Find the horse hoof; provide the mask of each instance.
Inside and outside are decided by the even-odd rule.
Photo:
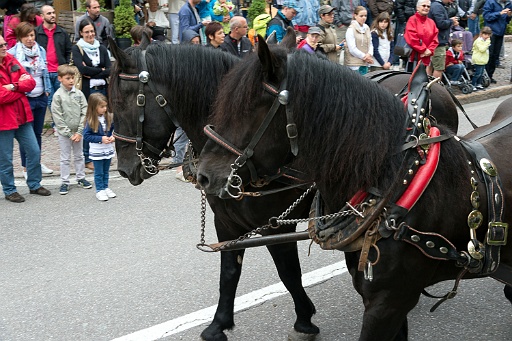
[[[223,332],[217,333],[213,335],[206,333],[203,330],[203,332],[201,335],[201,340],[204,341],[227,341],[228,339],[225,333]]]
[[[506,285],[504,288],[504,292],[507,299],[512,303],[512,286]]]
[[[294,329],[293,329],[289,332],[288,336],[287,341],[314,341],[316,338],[317,334],[308,334],[299,332]]]

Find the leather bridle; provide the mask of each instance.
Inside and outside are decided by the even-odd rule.
[[[137,135],[134,137],[124,135],[116,131],[113,134],[115,138],[128,143],[135,143],[135,147],[138,155],[144,168],[149,174],[154,175],[158,173],[158,165],[161,159],[172,156],[173,148],[172,144],[174,132],[179,125],[178,121],[171,111],[168,101],[160,94],[152,80],[148,71],[145,55],[146,51],[142,51],[141,58],[142,71],[137,74],[119,73],[119,79],[127,81],[139,81],[139,88],[136,100],[136,104],[139,109],[139,113],[137,121]],[[146,97],[144,93],[145,84],[147,85],[154,96],[155,101],[165,112],[174,125],[173,131],[166,145],[163,149],[158,149],[143,139],[143,129],[145,117],[145,113]],[[150,151],[158,157],[158,159],[145,155],[143,152],[144,145]]]
[[[257,184],[260,178],[251,159],[254,153],[254,149],[269,126],[277,111],[281,105],[286,107],[287,126],[286,124],[287,135],[291,146],[291,151],[294,156],[298,155],[297,130],[296,125],[293,120],[292,109],[288,106],[289,96],[288,90],[286,90],[287,79],[285,78],[282,82],[279,88],[265,82],[262,83],[264,90],[275,97],[274,102],[251,140],[246,148],[242,151],[235,146],[215,131],[213,125],[206,125],[204,128],[205,135],[218,144],[232,153],[238,156],[230,166],[231,170],[224,189],[232,198],[238,199],[243,196],[243,192],[242,187],[243,183],[241,178],[236,172],[246,164],[251,174],[251,184]],[[270,179],[266,179],[265,184],[271,180],[283,174],[277,174]],[[232,194],[230,190],[234,190],[236,194]]]

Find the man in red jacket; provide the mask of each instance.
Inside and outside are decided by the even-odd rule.
[[[40,185],[42,178],[39,147],[32,126],[33,118],[29,103],[25,93],[34,89],[35,81],[26,71],[13,56],[7,53],[7,45],[3,37],[0,37],[0,180],[6,200],[13,202],[20,203],[26,200],[18,193],[14,183],[13,161],[13,145],[15,138],[25,150],[27,159],[27,184],[31,194],[48,196],[52,193]]]

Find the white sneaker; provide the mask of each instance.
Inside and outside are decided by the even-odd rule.
[[[101,190],[96,193],[96,198],[101,201],[108,201],[109,198],[105,190]]]
[[[108,197],[109,198],[115,198],[116,196],[116,195],[110,188],[106,188],[104,191]]]
[[[460,85],[460,82],[459,81],[451,81],[451,83],[450,81],[451,85],[458,85],[456,86]]]
[[[54,171],[51,169],[50,169],[43,164],[41,162],[41,168],[42,174],[52,174]]]

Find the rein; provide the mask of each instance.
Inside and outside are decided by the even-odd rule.
[[[251,184],[257,184],[260,178],[252,161],[251,158],[254,153],[254,149],[271,123],[281,105],[285,106],[286,110],[287,124],[286,126],[287,136],[290,142],[291,152],[295,157],[298,153],[297,129],[293,119],[293,113],[291,109],[288,105],[289,101],[289,93],[286,89],[287,82],[285,77],[280,86],[279,89],[268,83],[262,82],[263,89],[275,97],[272,105],[247,147],[242,151],[235,146],[215,131],[213,126],[209,125],[204,127],[204,132],[210,139],[237,156],[234,162],[230,165],[231,171],[227,179],[225,190],[233,199],[239,199],[248,194],[242,190],[243,182],[237,171],[245,165],[248,167],[251,177]],[[270,177],[264,177],[263,185],[271,181],[283,175],[282,172]],[[292,187],[299,187],[304,184],[299,184]],[[288,188],[278,190],[287,190]],[[235,191],[234,195],[231,190]]]
[[[144,168],[149,174],[154,175],[158,173],[159,169],[158,165],[162,157],[168,158],[172,156],[173,148],[172,144],[174,133],[172,133],[166,145],[163,149],[158,149],[143,139],[143,128],[145,117],[145,113],[146,97],[144,91],[146,84],[154,96],[155,101],[165,112],[174,125],[175,129],[179,126],[177,119],[172,113],[167,101],[161,93],[157,89],[155,85],[152,81],[148,71],[145,54],[146,51],[142,51],[141,58],[142,71],[138,74],[119,73],[119,79],[127,81],[139,81],[139,88],[136,100],[136,104],[139,109],[139,113],[137,123],[137,134],[135,137],[127,136],[115,131],[113,134],[115,138],[128,143],[134,143],[138,155]],[[143,149],[144,146],[151,152],[156,155],[159,159],[150,157],[144,154]]]

